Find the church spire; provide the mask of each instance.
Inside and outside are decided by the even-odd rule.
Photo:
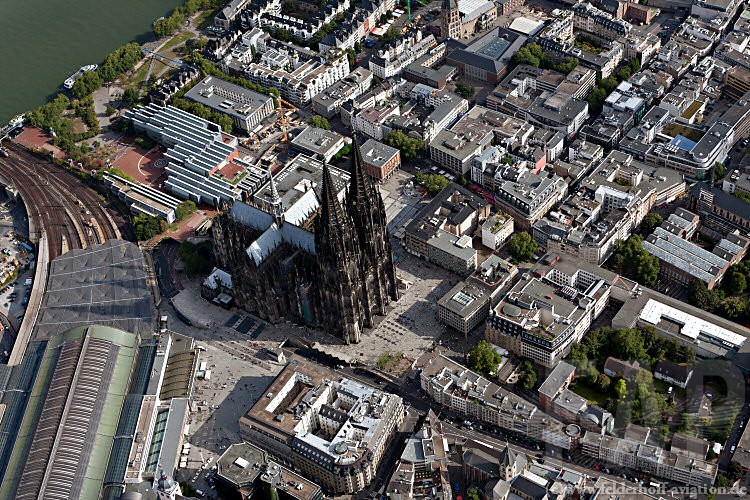
[[[353,137],[353,146],[354,152],[350,184],[348,196],[351,202],[356,204],[360,204],[364,201],[371,203],[371,186],[365,176],[360,146],[355,134]]]
[[[321,192],[321,218],[324,225],[326,225],[329,231],[334,228],[338,231],[343,231],[347,223],[344,212],[339,202],[331,176],[328,165],[324,163],[323,170],[323,174]]]
[[[284,213],[283,204],[276,187],[272,174],[270,166],[268,170],[268,175],[270,180],[271,198],[271,204],[272,214],[278,227],[284,222]]]

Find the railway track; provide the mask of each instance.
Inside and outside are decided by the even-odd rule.
[[[33,221],[36,234],[30,236],[33,240],[37,240],[43,230],[46,234],[49,242],[50,260],[71,249],[83,248],[109,240],[122,237],[122,232],[115,219],[117,217],[108,211],[106,200],[72,174],[43,159],[36,156],[17,144],[8,143],[6,148],[10,153],[10,158],[0,158],[0,176],[18,189],[26,206],[29,216]]]

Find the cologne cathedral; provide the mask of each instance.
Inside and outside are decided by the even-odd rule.
[[[266,184],[266,196],[251,196],[247,202],[237,202],[214,221],[213,232],[218,264],[231,275],[234,298],[238,306],[270,322],[296,320],[338,336],[347,344],[360,342],[363,328],[373,326],[374,316],[386,314],[387,305],[398,298],[394,263],[387,231],[386,213],[379,191],[364,172],[360,149],[355,139],[351,175],[317,162],[317,170],[309,166],[294,174],[282,170]],[[286,181],[281,190],[276,187]]]

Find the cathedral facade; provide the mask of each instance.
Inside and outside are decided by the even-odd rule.
[[[359,343],[364,328],[373,326],[374,316],[385,314],[387,305],[398,298],[395,271],[384,206],[378,190],[364,172],[360,149],[355,139],[352,171],[345,188],[341,187],[343,175],[332,176],[332,168],[310,160],[303,171],[308,178],[293,178],[282,171],[275,178],[270,175],[266,199],[253,198],[247,202],[235,202],[229,210],[215,219],[213,229],[217,262],[231,275],[235,301],[238,306],[270,322],[296,320],[324,330],[339,337],[346,343]],[[288,184],[277,190],[277,180]]]

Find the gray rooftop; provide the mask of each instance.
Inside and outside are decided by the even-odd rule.
[[[669,232],[658,226],[651,235],[643,241],[643,248],[647,251],[661,260],[707,283],[718,276],[729,263],[719,256]]]
[[[35,339],[47,339],[77,326],[95,324],[112,327],[143,336],[153,333],[151,292],[147,279],[147,272],[142,250],[133,243],[121,240],[110,240],[103,244],[91,246],[85,249],[72,250],[51,262],[49,278],[35,332]]]
[[[460,282],[438,300],[438,305],[451,311],[462,317],[468,316],[488,303],[489,297],[485,290],[467,283]]]
[[[512,31],[497,27],[472,44],[465,48],[456,50],[449,55],[449,61],[461,62],[467,66],[473,66],[496,74],[501,72],[510,62],[512,55],[526,43],[526,37]]]
[[[239,86],[212,76],[207,76],[186,93],[185,97],[215,110],[243,120],[249,115],[264,107],[273,107],[273,102],[271,97]]]
[[[555,366],[555,367],[539,388],[538,392],[546,396],[551,397],[558,393],[564,384],[575,370],[574,366],[565,362],[561,362]]]
[[[293,139],[291,143],[294,147],[326,157],[330,154],[335,154],[338,150],[344,146],[343,137],[335,132],[312,126],[308,126]]]
[[[384,144],[373,139],[368,139],[361,147],[361,152],[364,162],[377,168],[383,168],[387,162],[391,160],[395,155],[399,153],[399,150],[390,146]]]
[[[286,219],[297,224],[318,207],[318,200],[321,195],[323,169],[324,163],[318,160],[302,154],[298,154],[272,178],[282,202],[285,212],[303,210],[307,213],[298,215],[286,213]],[[330,172],[334,185],[334,189],[341,200],[349,182],[349,173],[331,166]],[[272,196],[270,182],[266,182],[253,196],[254,200],[262,206],[271,206]],[[316,196],[305,195],[313,189]]]

